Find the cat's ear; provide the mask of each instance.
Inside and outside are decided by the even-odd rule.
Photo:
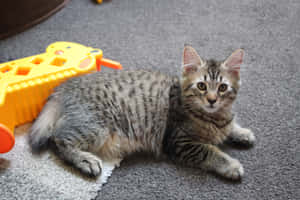
[[[224,61],[224,66],[229,72],[235,74],[233,75],[239,76],[240,68],[241,65],[243,61],[244,51],[241,49],[239,49],[235,51]]]
[[[185,75],[196,72],[200,67],[203,63],[202,59],[200,57],[197,53],[195,49],[192,47],[188,45],[185,45],[183,53],[183,74]]]

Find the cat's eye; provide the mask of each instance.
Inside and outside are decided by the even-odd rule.
[[[206,84],[203,82],[199,82],[197,85],[198,89],[204,91],[207,89]]]
[[[228,87],[227,84],[221,84],[218,89],[220,92],[225,92],[226,91]]]

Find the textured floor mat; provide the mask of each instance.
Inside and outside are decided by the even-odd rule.
[[[90,179],[83,176],[73,168],[65,165],[62,161],[53,154],[49,152],[46,152],[38,156],[32,154],[29,147],[26,133],[30,125],[26,125],[16,129],[16,143],[12,151],[6,154],[0,155],[0,175],[1,195],[6,196],[6,200],[13,199],[82,199],[88,199],[95,198],[102,184],[105,183],[115,166],[119,166],[120,160],[116,160],[103,163],[103,171],[102,176],[95,179]]]

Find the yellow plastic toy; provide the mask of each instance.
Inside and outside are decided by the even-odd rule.
[[[69,42],[57,42],[48,46],[45,53],[17,60],[0,64],[0,153],[5,153],[11,150],[15,142],[14,135],[14,127],[18,125],[32,121],[38,114],[41,110],[47,98],[51,93],[54,87],[69,78],[80,75],[92,72],[97,70],[101,70],[101,65],[115,69],[122,69],[120,63],[107,59],[102,58],[102,52],[100,49],[96,49],[78,44]]]

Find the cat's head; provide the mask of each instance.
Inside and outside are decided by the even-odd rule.
[[[183,56],[183,70],[181,82],[182,92],[182,96],[184,101],[184,105],[189,109],[199,108],[208,113],[214,113],[222,109],[231,109],[231,106],[236,97],[240,84],[240,67],[242,63],[244,53],[242,49],[239,49],[232,53],[225,61],[203,60],[191,46],[185,46]]]

